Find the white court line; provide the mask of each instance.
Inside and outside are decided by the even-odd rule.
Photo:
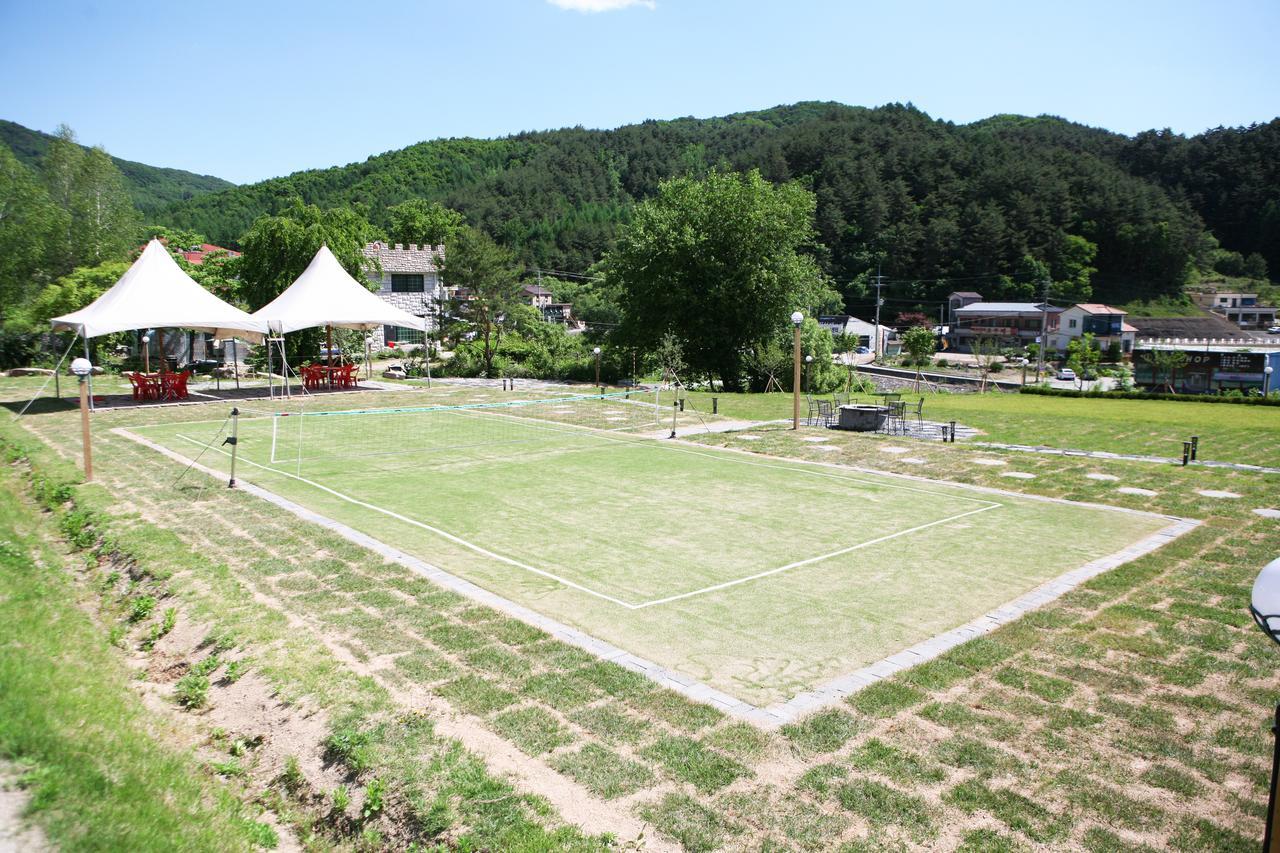
[[[309,485],[352,504],[381,513],[395,519],[426,530],[484,556],[555,581],[564,585],[631,610],[641,609],[720,590],[832,558],[921,530],[991,509],[1002,507],[1000,503],[985,501],[986,506],[863,542],[832,552],[798,561],[741,578],[734,579],[707,587],[663,598],[634,603],[628,602],[547,571],[494,552],[426,523],[347,495],[322,484],[282,470],[261,464],[240,456],[241,462]],[[229,457],[229,452],[180,433],[174,433],[177,437],[202,448],[210,449]],[[765,466],[793,470],[788,466]],[[639,445],[643,442],[624,442]]]
[[[567,579],[488,550],[438,528],[387,509],[365,502],[303,477],[257,463],[238,455],[238,462],[297,480],[355,505],[381,513],[395,519],[426,530],[487,557],[556,581],[567,586],[630,609],[634,609],[638,606],[599,592]],[[217,451],[229,457],[229,452],[176,432],[177,437],[200,447]]]
[[[957,520],[961,518],[1001,507],[1001,504],[993,504],[887,535],[822,555],[799,561],[773,569],[688,592],[645,602],[635,606],[636,609],[663,604],[694,596],[717,591],[845,554],[941,524]]]

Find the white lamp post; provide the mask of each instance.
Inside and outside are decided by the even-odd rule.
[[[143,335],[141,339],[144,362],[144,373],[149,375],[149,347],[150,337],[147,335]]]
[[[1263,397],[1265,397],[1269,394],[1270,388],[1271,377],[1274,371],[1274,367],[1268,364],[1264,369]]]
[[[600,371],[601,349],[599,346],[593,347],[593,352],[595,359],[595,384],[602,390],[600,383]]]
[[[811,384],[811,365],[813,361],[813,356],[809,354],[804,357],[805,365],[805,390],[807,394]]]
[[[79,357],[70,362],[70,370],[79,379],[84,471],[86,483],[93,481],[92,460],[89,419],[88,378],[92,372],[93,366],[87,358]]]
[[[789,316],[794,327],[793,360],[793,430],[798,430],[800,417],[801,353],[801,329],[804,318],[803,312],[796,310]]]
[[[1280,557],[1265,565],[1256,579],[1252,590],[1250,611],[1259,627],[1276,642],[1280,644]],[[1273,747],[1273,761],[1268,810],[1264,842],[1264,852],[1275,853],[1280,849],[1280,841],[1274,832],[1277,821],[1277,778],[1280,774],[1280,704],[1277,704],[1275,720],[1272,730],[1277,739]]]

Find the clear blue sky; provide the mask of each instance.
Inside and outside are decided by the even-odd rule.
[[[1209,127],[1267,121],[1280,114],[1280,4],[1277,0],[1016,2],[879,0],[655,0],[590,14],[561,6],[628,3],[624,0],[372,0],[364,2],[83,2],[0,0],[0,116],[47,132],[64,121],[88,144],[101,144],[115,156],[248,182],[306,168],[343,164],[423,140],[451,136],[499,136],[522,130],[580,125],[604,129],[649,118],[720,115],[805,100],[832,100],[867,106],[909,101],[938,118],[964,123],[996,113],[1052,114],[1126,133],[1158,126],[1193,134]]]

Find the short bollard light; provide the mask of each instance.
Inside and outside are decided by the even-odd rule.
[[[1280,644],[1280,557],[1265,565],[1259,574],[1252,589],[1250,611],[1259,627],[1276,642]],[[1275,739],[1273,746],[1273,760],[1268,809],[1263,848],[1266,853],[1280,853],[1280,841],[1275,832],[1277,821],[1277,780],[1280,775],[1280,703],[1278,702],[1272,731]]]

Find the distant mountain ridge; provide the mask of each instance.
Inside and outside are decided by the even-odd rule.
[[[113,157],[112,161],[123,173],[133,204],[147,217],[170,205],[202,195],[236,187],[234,183],[217,177],[197,174],[180,169],[159,167]],[[20,162],[35,166],[48,148],[52,135],[6,120],[0,120],[0,141],[11,149]]]
[[[769,181],[799,180],[815,192],[823,265],[844,289],[850,306],[866,294],[866,278],[878,268],[891,279],[918,280],[895,291],[895,299],[936,300],[967,276],[991,279],[974,288],[991,297],[1032,298],[1046,269],[1055,282],[1087,281],[1092,266],[1093,298],[1117,301],[1180,293],[1192,268],[1211,269],[1221,249],[1266,261],[1274,276],[1280,269],[1280,122],[1216,130],[1191,137],[1153,130],[1131,137],[1049,116],[998,115],[963,126],[930,117],[907,103],[871,108],[824,102],[801,103],[713,118],[648,121],[604,131],[575,128],[516,134],[498,139],[445,139],[423,142],[343,166],[303,171],[177,202],[157,215],[164,224],[194,229],[220,244],[234,246],[256,217],[277,211],[292,198],[323,206],[360,205],[375,225],[388,225],[387,207],[416,196],[443,202],[541,268],[581,272],[601,257],[636,203],[654,195],[661,180],[714,168],[759,169]]]

